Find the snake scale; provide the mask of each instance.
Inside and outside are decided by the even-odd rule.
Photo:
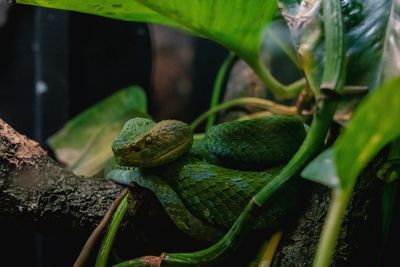
[[[127,121],[112,146],[116,161],[106,170],[106,177],[122,184],[136,183],[154,192],[168,214],[180,230],[195,238],[211,242],[219,239],[234,222],[248,201],[280,171],[282,164],[288,161],[297,150],[305,137],[304,125],[299,118],[286,116],[271,116],[266,118],[242,121],[226,122],[210,128],[202,139],[193,140],[192,130],[187,124],[174,120],[167,120],[156,123],[150,119],[136,118]],[[274,202],[261,213],[255,227],[258,228],[276,227],[296,204],[296,195],[299,190],[299,179],[294,179],[276,198]]]

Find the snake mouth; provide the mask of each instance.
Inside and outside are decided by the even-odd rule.
[[[145,154],[139,155],[139,154],[128,156],[130,155],[120,156],[115,156],[117,162],[121,165],[129,166],[144,167],[154,167],[163,165],[171,162],[190,150],[192,144],[192,140],[187,140],[175,146],[162,154],[154,155],[158,157],[144,157]]]
[[[193,140],[191,139],[192,140],[185,141],[177,145],[152,161],[156,164],[151,166],[156,166],[165,164],[171,162],[190,150]]]
[[[136,159],[128,158],[120,156],[114,156],[116,161],[119,165],[125,166],[136,167],[141,166],[142,161]]]

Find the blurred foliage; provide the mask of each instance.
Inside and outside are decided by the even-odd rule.
[[[92,176],[101,170],[112,156],[111,143],[120,131],[125,121],[136,116],[147,117],[147,106],[145,92],[139,87],[133,86],[117,92],[81,113],[77,116],[69,121],[60,131],[48,139],[49,144],[56,154],[57,159],[69,166],[74,173],[81,175]]]
[[[346,85],[365,86],[370,89],[376,89],[384,80],[399,74],[400,70],[400,23],[400,0],[389,1],[375,0],[341,0],[344,21],[347,64]],[[323,63],[325,57],[323,23],[321,13],[321,0],[313,1],[303,1],[302,6],[295,0],[280,1],[283,14],[287,21],[298,48],[298,52],[302,62],[304,71],[310,85],[315,94],[318,95],[323,71]]]

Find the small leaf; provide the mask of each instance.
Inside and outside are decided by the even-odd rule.
[[[301,176],[309,180],[322,184],[331,188],[334,188],[340,185],[340,181],[337,175],[335,162],[334,151],[331,147],[323,152],[317,157],[302,171]]]
[[[105,163],[112,157],[111,143],[122,127],[125,121],[135,116],[149,117],[146,113],[147,106],[146,101],[146,97],[142,89],[135,86],[133,86],[117,92],[93,106],[89,108],[71,120],[57,133],[52,136],[47,140],[49,144],[54,151],[58,160],[64,163],[72,169],[76,174],[90,176],[95,174],[104,167]]]

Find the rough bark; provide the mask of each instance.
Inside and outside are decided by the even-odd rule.
[[[18,133],[0,119],[0,223],[11,223],[20,227],[30,227],[44,231],[66,229],[74,229],[89,233],[98,223],[113,201],[121,191],[122,187],[104,179],[80,177],[73,174],[48,157],[46,153],[37,143]],[[132,199],[136,203],[135,208],[131,211],[132,217],[124,223],[124,229],[131,234],[119,238],[121,242],[131,242],[129,251],[129,257],[138,256],[143,253],[156,255],[163,251],[173,251],[197,249],[205,246],[186,237],[178,231],[162,210],[154,195],[136,186],[133,190]],[[367,260],[368,249],[366,236],[371,243],[371,238],[376,231],[374,213],[380,186],[376,179],[369,179],[374,175],[373,171],[367,171],[364,179],[359,184],[359,189],[355,195],[347,214],[333,266],[349,266],[360,263],[360,258]],[[299,217],[285,232],[285,236],[273,266],[310,266],[329,200],[329,191],[319,186],[314,185]],[[131,249],[140,247],[140,250]],[[369,245],[369,250],[374,249]]]
[[[80,230],[87,230],[93,228],[101,218],[117,194],[121,191],[121,187],[111,182],[104,180],[79,177],[66,170],[47,156],[47,154],[37,143],[18,133],[0,119],[0,201],[1,205],[0,214],[0,220],[23,226],[33,224],[38,227],[52,225],[56,227],[65,225]]]
[[[358,184],[346,213],[335,254],[333,259],[332,266],[372,266],[376,256],[377,242],[379,231],[379,213],[378,215],[380,200],[379,198],[382,191],[382,183],[375,176],[377,166],[373,166],[365,171]],[[312,266],[312,262],[325,217],[328,209],[331,197],[331,193],[329,189],[317,184],[310,184],[311,188],[309,197],[301,214],[293,224],[294,227],[286,230],[285,236],[281,244],[279,251],[274,260],[273,267],[284,266]]]

